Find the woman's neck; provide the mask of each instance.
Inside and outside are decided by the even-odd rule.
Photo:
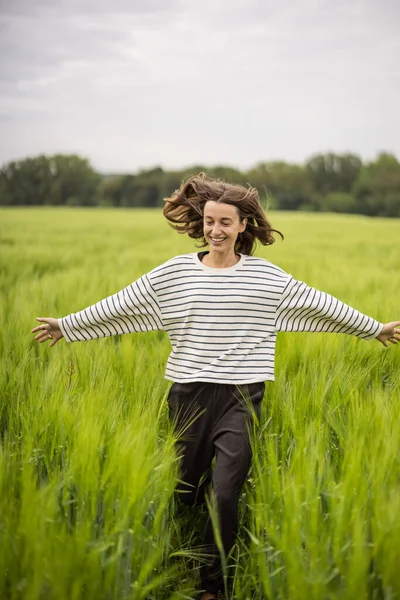
[[[233,252],[228,254],[220,253],[213,253],[211,249],[202,259],[203,264],[210,267],[215,268],[228,268],[238,263],[241,257]]]

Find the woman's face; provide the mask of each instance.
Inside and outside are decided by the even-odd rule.
[[[205,240],[213,251],[226,252],[234,251],[234,247],[239,233],[245,230],[247,223],[247,219],[240,221],[239,213],[236,207],[232,205],[224,203],[218,203],[214,201],[208,201],[204,208],[204,213],[203,228]]]

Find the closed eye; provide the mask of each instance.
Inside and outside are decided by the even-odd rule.
[[[222,221],[221,224],[223,225],[228,226],[232,223],[229,221]],[[206,221],[207,226],[208,225],[212,225],[213,223],[213,221]]]

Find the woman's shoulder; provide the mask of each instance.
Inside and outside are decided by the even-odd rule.
[[[187,254],[183,254],[175,256],[169,259],[165,262],[160,265],[160,267],[162,267],[166,265],[174,265],[174,266],[182,264],[183,265],[189,265],[187,264],[193,265],[193,253],[185,253]]]
[[[244,264],[248,269],[257,270],[261,272],[273,273],[285,277],[289,276],[287,272],[277,265],[264,258],[254,256],[250,255],[246,255],[246,259]]]
[[[151,274],[157,275],[166,272],[172,268],[172,269],[176,270],[180,268],[189,268],[194,266],[193,255],[194,254],[188,253],[186,254],[178,255],[171,258],[161,264],[153,269],[152,268]]]

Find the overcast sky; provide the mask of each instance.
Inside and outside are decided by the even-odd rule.
[[[245,169],[263,160],[282,159],[301,163],[315,151],[354,151],[366,159],[373,159],[380,150],[393,151],[400,159],[400,2],[396,0],[296,0],[284,2],[269,0],[0,0],[0,163],[41,153],[72,152],[88,157],[95,168],[103,172],[130,171],[160,165],[172,169],[200,163],[205,165],[226,164]]]

